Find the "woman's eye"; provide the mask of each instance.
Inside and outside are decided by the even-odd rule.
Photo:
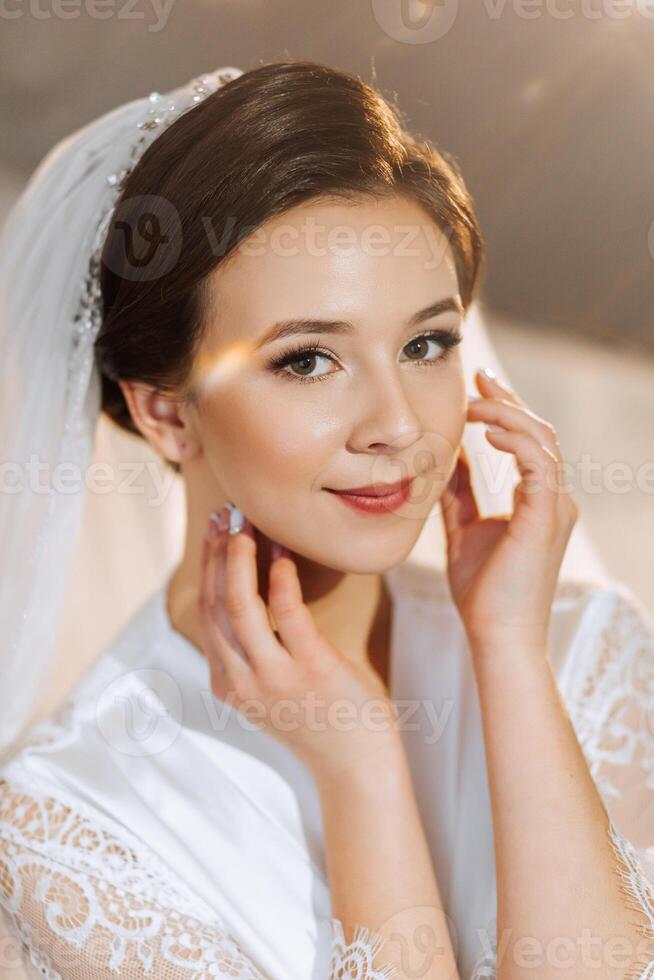
[[[444,359],[448,351],[444,344],[440,343],[434,336],[426,335],[422,335],[412,340],[405,346],[404,350],[409,350],[412,355],[408,360],[415,360],[419,361],[432,360],[432,361]],[[440,350],[441,354],[437,352],[435,356],[428,357],[430,343]]]
[[[321,361],[328,362],[333,360],[330,355],[316,351],[307,350],[286,359],[277,366],[282,372],[300,380],[312,380],[320,378],[328,373],[328,369],[321,372],[315,373],[315,367],[317,362]],[[293,367],[293,371],[287,370]],[[295,367],[299,370],[295,373]]]
[[[310,382],[324,380],[328,375],[337,371],[329,371],[329,363],[336,365],[336,358],[326,351],[315,348],[299,348],[284,352],[270,362],[269,367],[272,371],[289,379],[301,382]],[[409,352],[410,356],[404,360],[419,365],[431,366],[444,363],[450,353],[463,338],[460,334],[451,330],[442,330],[417,336],[402,349]],[[319,370],[320,362],[324,362],[324,370]]]

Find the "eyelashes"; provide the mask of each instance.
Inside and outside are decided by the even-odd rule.
[[[324,374],[313,376],[302,376],[294,374],[286,369],[290,365],[297,361],[321,356],[333,361],[338,360],[331,350],[315,345],[296,345],[285,349],[267,363],[267,368],[273,372],[291,381],[296,381],[300,383],[311,383],[324,380],[336,372],[330,371]],[[440,329],[418,335],[405,345],[406,348],[420,340],[432,340],[444,349],[439,356],[432,358],[409,358],[407,362],[420,366],[441,366],[448,358],[454,349],[463,339],[462,335],[455,329]]]

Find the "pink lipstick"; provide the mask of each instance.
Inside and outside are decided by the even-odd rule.
[[[408,500],[412,482],[414,478],[410,477],[392,484],[379,484],[343,490],[326,489],[352,508],[360,512],[375,514],[382,514],[396,511]]]

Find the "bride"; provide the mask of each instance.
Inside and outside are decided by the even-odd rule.
[[[461,352],[469,345],[484,248],[472,201],[454,161],[404,131],[397,110],[357,77],[313,62],[282,62],[247,70],[221,68],[174,91],[122,105],[57,145],[40,165],[3,228],[0,258],[3,351],[2,456],[18,482],[31,455],[85,472],[98,411],[145,440],[184,478],[187,523],[183,559],[89,668],[63,703],[37,724],[24,724],[49,657],[82,497],[49,484],[46,493],[10,493],[0,526],[14,577],[3,585],[3,755],[0,770],[0,906],[31,975],[60,979],[157,976],[168,978],[394,978],[569,977],[654,977],[654,903],[651,697],[654,693],[654,631],[644,609],[621,584],[559,574],[577,518],[556,430],[481,362],[468,391]],[[510,515],[484,517],[476,466],[491,458],[483,446],[516,463],[520,475]],[[428,518],[439,505],[448,559],[443,573],[408,559]],[[486,427],[475,454],[464,446],[468,425]]]

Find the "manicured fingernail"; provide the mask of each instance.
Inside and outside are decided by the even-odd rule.
[[[495,372],[491,369],[487,367],[481,369],[481,374],[489,380],[493,381],[497,381],[497,376]]]
[[[238,533],[243,529],[245,522],[244,514],[233,504],[228,501],[225,505],[229,512],[229,535]]]
[[[278,558],[283,554],[283,549],[281,545],[277,542],[273,540],[271,548],[271,555],[273,561]]]
[[[218,535],[219,529],[218,523],[219,519],[218,516],[214,511],[210,515],[207,528],[207,536],[210,540],[214,538]]]
[[[476,402],[477,401],[482,400],[481,396],[475,395],[469,395],[468,398],[468,403]]]

